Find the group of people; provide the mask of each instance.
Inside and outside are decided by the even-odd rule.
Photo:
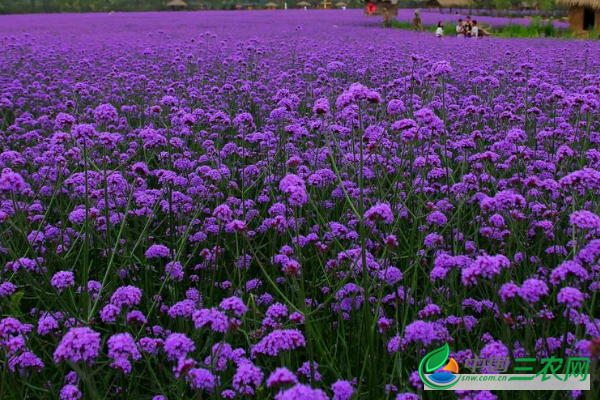
[[[482,36],[490,36],[489,32],[479,27],[476,20],[472,20],[470,16],[467,16],[464,21],[460,17],[456,26],[456,35],[460,38],[478,38]],[[415,10],[415,16],[412,20],[416,30],[423,31],[423,26],[419,10]],[[437,38],[442,38],[444,35],[444,26],[442,21],[439,21],[435,32]]]
[[[463,19],[458,19],[458,22],[456,26],[456,31],[457,37],[462,38],[477,38],[481,36],[480,33],[481,33],[476,20],[471,20],[471,16],[467,16],[463,22]],[[444,26],[442,21],[439,21],[437,26],[436,33],[436,37],[441,38],[444,36],[444,32],[443,28]]]
[[[480,35],[480,29],[477,25],[477,20],[471,20],[471,16],[467,16],[464,21],[461,19],[459,19],[456,28],[456,32],[458,37],[471,37],[478,38]]]

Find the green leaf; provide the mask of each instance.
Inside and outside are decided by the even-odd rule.
[[[436,370],[446,363],[449,355],[449,347],[447,343],[445,345],[431,352],[426,356],[427,360],[425,365],[426,367],[426,371],[429,372]]]
[[[22,314],[20,309],[22,297],[24,296],[24,292],[20,291],[19,291],[15,293],[10,297],[10,307],[12,311],[18,315]]]

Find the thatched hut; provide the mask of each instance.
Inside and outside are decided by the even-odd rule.
[[[302,2],[299,2],[295,5],[299,8],[309,8],[313,5],[311,3],[304,1],[300,1]]]
[[[172,11],[176,11],[185,9],[187,7],[187,3],[186,3],[182,0],[172,0],[165,5],[170,8]]]
[[[324,0],[319,3],[319,7],[317,8],[326,9],[332,9],[333,7],[332,1],[330,0]]]
[[[347,3],[343,2],[340,1],[335,4],[335,7],[338,8],[345,9],[347,7]]]
[[[276,10],[277,8],[277,4],[273,3],[274,2],[270,2],[266,4],[265,3],[265,8],[268,10]]]
[[[427,6],[431,9],[435,8],[440,9],[449,9],[450,13],[454,9],[467,9],[471,8],[474,4],[472,0],[427,0]]]
[[[569,7],[569,20],[571,31],[582,33],[589,32],[596,30],[596,32],[600,33],[600,0],[558,0],[557,4],[561,6]]]

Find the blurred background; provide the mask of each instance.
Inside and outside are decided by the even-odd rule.
[[[358,0],[290,0],[286,1],[280,0],[249,1],[241,0],[0,0],[0,14],[27,13],[91,12],[146,11],[250,10],[279,9],[320,9],[365,8],[365,2]],[[421,1],[408,0],[400,2],[402,8],[442,9],[449,13],[453,13],[455,9],[462,9],[477,10],[477,15],[507,15],[507,11],[516,15],[546,15],[555,14],[558,9],[555,0],[428,0]]]

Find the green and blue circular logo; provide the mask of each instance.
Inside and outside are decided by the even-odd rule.
[[[445,345],[435,350],[428,353],[420,362],[418,371],[421,379],[424,384],[433,389],[448,389],[455,385],[459,380],[457,375],[459,371],[458,363],[451,357],[449,358],[450,349],[447,343]],[[442,370],[448,372],[434,372],[444,365],[446,365]]]

